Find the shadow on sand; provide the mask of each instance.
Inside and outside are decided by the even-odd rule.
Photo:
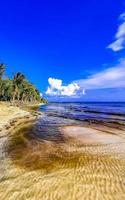
[[[60,170],[60,169],[64,169],[73,168],[71,169],[81,168],[84,166],[95,166],[99,159],[100,161],[108,163],[106,162],[112,163],[112,159],[110,156],[93,154],[86,151],[86,146],[84,146],[85,148],[79,151],[79,146],[77,142],[71,138],[65,137],[60,131],[59,127],[57,126],[41,125],[43,126],[33,125],[30,126],[26,124],[22,124],[24,125],[19,129],[13,133],[13,134],[10,138],[9,143],[7,147],[8,156],[10,157],[13,163],[14,164],[21,168],[23,168],[29,171],[36,170],[42,170],[43,173],[48,173]],[[69,142],[72,140],[74,142]],[[95,170],[97,169],[96,167]]]
[[[85,156],[85,155],[75,152],[69,152],[68,148],[64,148],[69,145],[68,142],[68,138],[64,137],[59,130],[59,128],[55,126],[40,126],[42,127],[34,126],[29,126],[23,124],[23,127],[22,127],[16,131],[14,133],[10,138],[9,143],[7,147],[8,156],[10,157],[14,164],[20,166],[18,167],[24,168],[30,171],[31,170],[42,170],[46,173],[47,173],[64,168],[72,168],[76,167],[78,160],[81,156]],[[82,164],[80,165],[85,164],[84,160]]]

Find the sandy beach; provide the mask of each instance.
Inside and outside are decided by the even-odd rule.
[[[63,199],[72,200],[112,200],[117,199],[121,200],[125,198],[125,126],[121,125],[109,124],[111,125],[96,123],[83,123],[83,125],[77,125],[58,127],[52,127],[47,125],[43,126],[38,126],[34,119],[36,119],[29,112],[21,110],[20,108],[11,106],[10,105],[0,104],[0,130],[1,128],[0,139],[0,199],[3,200],[50,200],[65,200]]]
[[[13,121],[14,124],[14,120],[25,117],[29,117],[30,115],[30,113],[26,111],[22,110],[18,107],[16,107],[12,105],[9,103],[5,103],[1,102],[0,105],[0,131],[1,129],[0,133],[1,131],[0,135],[1,137],[4,133],[5,134],[7,128],[9,128],[9,127]]]

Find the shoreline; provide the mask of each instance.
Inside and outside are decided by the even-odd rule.
[[[37,124],[36,121],[39,117],[40,113],[36,111],[30,112],[23,110],[18,107],[3,105],[4,108],[2,113],[4,117],[4,125],[2,130],[5,131],[0,139],[0,190],[1,200],[29,199],[32,200],[37,199],[37,200],[54,199],[82,200],[85,196],[86,199],[91,196],[91,199],[103,199],[102,194],[106,200],[108,194],[112,200],[116,198],[119,199],[119,195],[123,200],[125,196],[124,181],[125,181],[124,177],[125,173],[124,169],[125,165],[125,145],[120,143],[125,140],[125,127],[112,125],[108,126],[104,123],[93,123],[85,122],[81,125],[52,126],[48,124]],[[9,140],[9,147],[6,145]],[[67,193],[67,188],[71,191]],[[7,151],[3,151],[4,147]]]
[[[13,105],[9,103],[0,102],[0,138],[4,136],[8,133],[10,129],[14,128],[15,123],[17,123],[17,126],[21,121],[30,120],[36,117],[30,112],[25,110],[24,110],[19,107]]]
[[[64,125],[63,127],[59,127],[57,126],[59,131],[61,135],[67,139],[69,143],[73,144],[89,146],[100,145],[106,145],[114,143],[115,144],[120,143],[125,142],[125,136],[124,134],[125,130],[125,126],[120,124],[119,125],[114,123],[115,122],[109,124],[103,120],[102,122],[96,121],[88,121],[84,120],[82,124],[72,125]],[[39,116],[44,116],[44,114],[38,111],[37,111],[36,107],[37,108],[42,104],[23,105],[21,107],[12,105],[11,103],[0,102],[0,111],[1,109],[0,116],[0,140],[5,137],[10,136],[15,132],[18,132],[18,129],[20,129],[26,124],[33,125],[35,125],[34,121],[36,123]],[[48,135],[48,132],[51,132],[51,130],[47,130],[46,135]],[[35,137],[35,134],[33,138],[37,137],[37,132]],[[118,152],[115,153],[120,153],[120,147]],[[44,128],[43,129],[39,128],[42,130],[40,131],[44,131]],[[49,139],[49,138],[46,138],[46,142]],[[50,141],[51,141],[51,135],[50,137]],[[41,125],[44,127],[44,125],[45,124]],[[39,129],[36,130],[39,132]]]
[[[21,126],[21,124],[22,124],[27,121],[28,122],[32,120],[32,122],[35,118],[30,112],[23,110],[16,106],[14,106],[10,103],[2,102],[0,102],[0,181],[4,176],[4,172],[6,168],[6,159],[7,155],[6,154],[6,149],[5,151],[7,144],[8,146],[9,137],[10,139],[12,132],[15,130],[13,129],[17,129],[18,125]]]

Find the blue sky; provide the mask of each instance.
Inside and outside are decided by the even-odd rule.
[[[34,1],[30,0],[0,0],[0,5],[1,9],[0,16],[0,61],[5,63],[8,67],[7,72],[10,75],[18,71],[22,71],[39,89],[49,100],[72,101],[125,101],[125,52],[124,48],[125,44],[125,28],[124,24],[125,20],[125,1],[121,0],[96,0],[82,1],[65,0],[61,1],[55,0],[38,0]]]

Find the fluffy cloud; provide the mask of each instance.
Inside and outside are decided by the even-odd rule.
[[[96,89],[113,88],[120,88],[125,87],[125,60],[122,60],[115,66],[107,69],[101,72],[97,73],[86,79],[79,80],[75,81],[79,86],[82,89],[86,89],[84,90],[90,89],[88,90]]]
[[[76,93],[79,89],[79,87],[76,83],[72,83],[66,86],[62,86],[61,91],[61,95],[64,96],[72,96],[76,95]]]
[[[124,13],[122,14],[121,14],[119,18],[122,22],[118,28],[117,32],[115,36],[115,38],[116,40],[107,47],[109,48],[116,52],[121,50],[125,48],[125,13]]]
[[[52,96],[57,96],[80,97],[86,94],[86,90],[102,89],[121,88],[125,88],[125,60],[121,60],[118,64],[114,66],[95,74],[94,74],[86,79],[75,80],[75,81],[67,85],[66,86],[62,85],[62,80],[58,79],[50,78],[48,79],[49,85],[48,90],[47,88],[46,94]]]
[[[56,90],[61,89],[62,85],[62,80],[53,78],[49,78],[48,81],[52,89],[58,89]]]
[[[53,78],[49,78],[48,80],[49,84],[49,86],[46,92],[47,95],[54,96],[74,96],[76,95],[78,90],[79,90],[79,88],[78,84],[74,83],[71,83],[67,85],[66,86],[62,85],[62,80]]]

